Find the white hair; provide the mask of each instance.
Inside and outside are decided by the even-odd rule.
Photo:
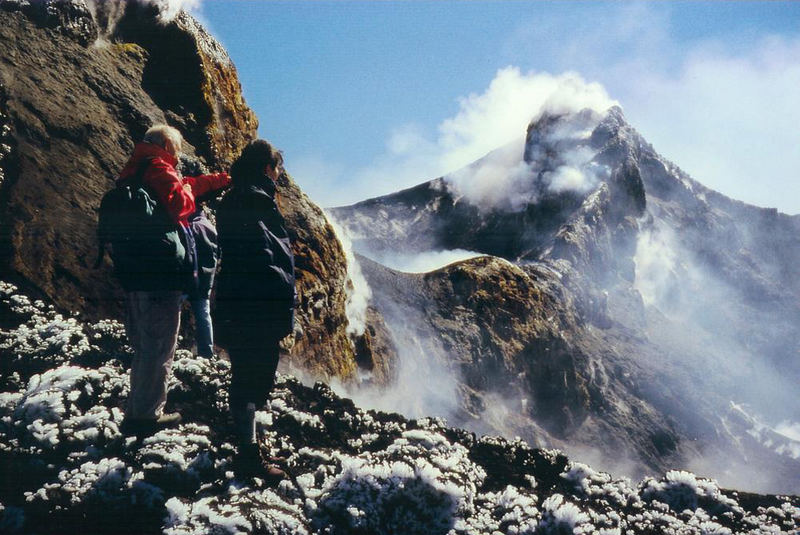
[[[177,152],[181,152],[183,139],[180,132],[175,128],[165,124],[157,124],[148,129],[145,134],[143,140],[145,142],[154,144],[164,148],[166,148],[168,140],[173,146]]]

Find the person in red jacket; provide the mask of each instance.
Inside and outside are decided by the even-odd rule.
[[[225,173],[187,177],[183,177],[175,170],[182,147],[182,136],[176,129],[166,125],[156,125],[149,129],[120,174],[119,181],[141,180],[142,185],[157,199],[157,208],[164,211],[166,224],[172,224],[184,238],[165,251],[151,249],[137,253],[141,258],[137,267],[121,279],[127,296],[126,315],[126,331],[134,351],[130,379],[130,391],[125,412],[123,432],[139,434],[151,432],[159,428],[178,424],[182,418],[179,413],[163,413],[167,392],[167,383],[177,342],[180,320],[181,297],[186,287],[186,263],[190,262],[191,238],[188,232],[188,219],[196,211],[195,198],[209,192],[227,187],[230,183],[230,177]],[[127,264],[137,266],[136,260]]]

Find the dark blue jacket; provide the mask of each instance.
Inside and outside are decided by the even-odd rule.
[[[264,329],[276,336],[283,336],[292,331],[295,289],[294,260],[289,237],[285,227],[285,222],[272,195],[271,184],[255,184],[236,186],[225,195],[217,210],[217,226],[221,256],[221,268],[218,277],[216,299],[217,330],[232,332],[247,329]],[[226,332],[219,332],[224,337]]]
[[[208,298],[212,289],[216,272],[219,256],[218,233],[201,208],[189,217],[188,225],[193,237],[196,251],[197,269],[197,276],[196,285],[187,290],[191,298]]]

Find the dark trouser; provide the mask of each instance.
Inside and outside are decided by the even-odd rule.
[[[253,430],[253,407],[257,410],[262,409],[273,387],[279,359],[279,344],[283,337],[291,331],[293,312],[290,302],[283,301],[251,299],[228,300],[218,297],[215,324],[218,343],[227,350],[231,364],[231,381],[229,391],[229,405],[241,441],[255,441]],[[248,411],[248,404],[254,405]]]
[[[244,411],[248,403],[253,403],[260,409],[265,403],[274,385],[279,358],[279,340],[265,338],[260,341],[258,346],[232,345],[228,348],[231,364],[231,380],[229,392],[229,401],[231,410],[235,415]]]
[[[280,338],[268,328],[257,328],[253,326],[239,333],[242,333],[227,348],[231,363],[231,381],[229,391],[229,403],[239,441],[244,442],[252,442],[256,440],[255,434],[254,411],[263,408],[274,385],[276,372],[279,360],[279,346]]]

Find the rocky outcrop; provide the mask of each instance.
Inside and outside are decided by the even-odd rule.
[[[282,176],[279,185],[278,205],[286,218],[295,253],[297,288],[300,301],[297,311],[299,327],[294,346],[290,354],[293,363],[311,373],[314,377],[351,379],[355,377],[357,367],[353,343],[347,333],[347,319],[345,313],[347,273],[347,267],[342,247],[333,229],[320,209],[286,176]]]
[[[67,1],[17,2],[6,0],[0,3],[0,177],[0,268],[5,279],[12,280],[65,311],[77,311],[89,318],[120,317],[122,293],[111,273],[109,261],[99,270],[91,269],[96,253],[96,209],[137,141],[152,123],[165,122],[178,128],[186,138],[184,165],[187,171],[225,169],[256,134],[257,119],[243,100],[236,70],[223,48],[191,17],[182,13],[168,23],[159,19],[158,12],[151,4]],[[286,175],[281,186],[281,206],[291,225],[297,257],[300,303],[298,311],[298,336],[290,360],[320,377],[354,378],[356,370],[353,345],[346,333],[345,298],[346,266],[342,249],[322,213]]]

